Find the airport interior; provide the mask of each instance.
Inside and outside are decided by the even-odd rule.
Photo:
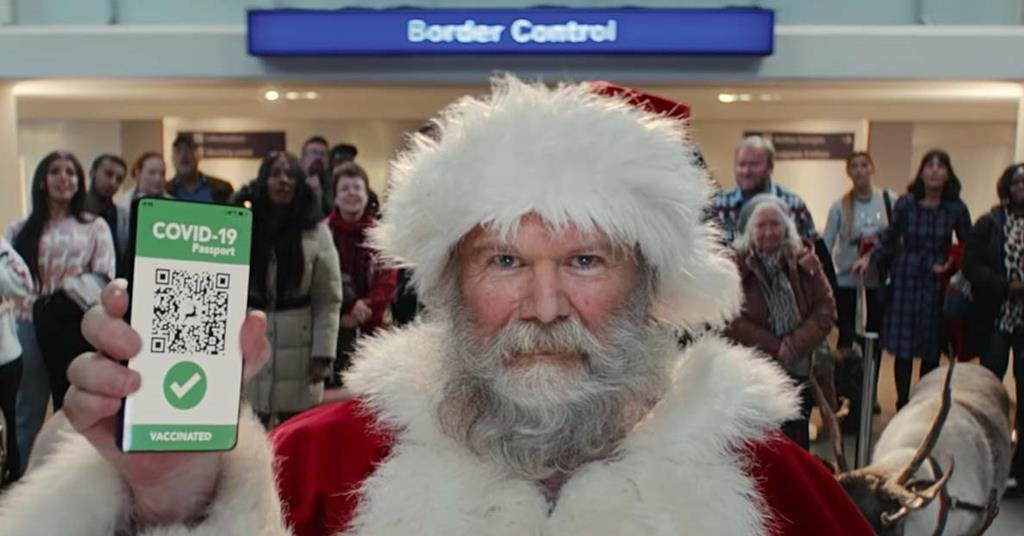
[[[352,144],[371,187],[387,205],[392,159],[408,147],[410,137],[459,98],[488,94],[491,78],[505,73],[548,84],[605,81],[684,104],[689,110],[685,127],[718,190],[733,189],[738,142],[751,135],[765,136],[776,145],[770,180],[803,198],[818,233],[824,233],[831,207],[851,189],[846,157],[857,151],[871,154],[874,187],[905,195],[925,155],[938,148],[949,155],[972,223],[1001,202],[995,184],[1008,167],[1024,159],[1024,0],[860,0],[671,1],[565,0],[553,4],[508,0],[333,1],[327,0],[0,0],[0,221],[5,229],[32,213],[33,174],[39,162],[56,149],[73,152],[86,169],[97,155],[116,154],[130,167],[144,152],[163,154],[167,181],[176,175],[172,159],[180,134],[189,133],[199,146],[199,171],[240,189],[258,176],[263,155],[279,149],[302,157],[308,138],[321,135],[329,145]],[[869,421],[870,441],[864,447],[854,431],[843,434],[847,459],[865,458],[897,412],[892,353],[881,350],[878,410]],[[648,31],[630,32],[629,17],[689,16],[687,10],[726,17],[749,12],[759,16],[699,32],[698,22],[650,26]],[[985,534],[1007,536],[1024,533],[1024,482],[1016,482],[1015,493],[1007,493]],[[644,38],[657,41],[660,31],[668,41],[686,33],[709,39],[708,49],[644,50]],[[826,460],[833,454],[828,425],[816,409],[810,420],[811,452]],[[491,16],[510,17],[509,41],[481,30],[462,40]],[[765,48],[755,52],[728,49],[747,32],[766,31]],[[1001,379],[1011,402],[1010,419],[1018,402],[1014,364]],[[368,25],[360,36],[345,38],[353,23],[344,17],[392,18]],[[380,35],[396,17],[420,20],[391,35]],[[137,185],[129,172],[116,195],[128,197]],[[614,19],[616,24],[584,26],[575,21]],[[540,24],[557,16],[574,22],[564,26]],[[4,491],[0,491],[0,527],[3,520]],[[333,34],[330,24],[349,25]],[[836,345],[835,330],[826,339]]]

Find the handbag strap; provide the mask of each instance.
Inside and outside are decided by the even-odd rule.
[[[883,189],[883,200],[886,213],[887,224],[891,224],[892,218],[892,207],[891,198],[888,190]]]

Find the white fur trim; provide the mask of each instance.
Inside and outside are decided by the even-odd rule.
[[[0,525],[5,536],[38,536],[62,534],[74,534],[78,536],[112,536],[118,528],[125,528],[131,509],[131,496],[116,471],[85,439],[76,434],[68,434],[50,459],[30,473],[4,496],[0,508]],[[240,420],[238,446],[225,455],[216,498],[208,508],[206,520],[194,527],[177,526],[155,527],[142,531],[139,536],[221,536],[225,535],[282,536],[290,534],[284,527],[273,475],[272,455],[261,426],[247,409]]]
[[[46,462],[26,473],[22,480],[4,494],[0,503],[0,526],[6,536],[37,536],[70,533],[85,536],[111,536],[125,521],[125,507],[130,500],[128,491],[113,468],[78,434],[68,434],[53,451]]]
[[[423,324],[367,342],[346,379],[346,384],[366,400],[381,422],[398,431],[392,453],[362,485],[362,500],[350,532],[363,535],[417,534],[592,534],[763,534],[773,515],[765,510],[737,448],[749,441],[756,441],[798,413],[798,397],[788,378],[774,365],[750,351],[711,337],[703,338],[677,357],[671,392],[621,445],[621,456],[584,467],[563,486],[556,509],[549,515],[547,502],[535,484],[507,477],[440,432],[434,416],[441,386],[442,330],[435,326]]]
[[[481,99],[466,97],[447,108],[439,119],[440,141],[416,137],[411,148],[392,164],[390,190],[380,223],[370,233],[372,243],[395,264],[414,267],[413,282],[427,300],[432,296],[455,244],[478,224],[513,233],[521,216],[533,212],[557,228],[571,223],[585,230],[596,227],[627,248],[638,244],[645,258],[658,272],[655,313],[660,320],[685,328],[707,323],[720,325],[737,314],[742,300],[735,266],[723,254],[710,227],[702,223],[703,210],[710,194],[710,179],[694,162],[696,152],[680,121],[645,112],[617,98],[594,94],[584,85],[564,85],[552,89],[508,76],[494,79],[491,96]]]

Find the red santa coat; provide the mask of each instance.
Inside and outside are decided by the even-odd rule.
[[[430,412],[440,378],[436,377],[438,342],[427,326],[403,335],[372,343],[347,379],[365,398],[314,409],[282,425],[271,436],[277,459],[278,484],[287,522],[297,536],[332,535],[347,529],[356,534],[535,534],[641,534],[652,533],[813,535],[828,534],[873,534],[869,526],[822,464],[777,433],[769,421],[783,419],[792,409],[792,389],[774,366],[745,350],[711,338],[696,344],[680,359],[673,392],[625,442],[617,459],[583,468],[566,483],[552,512],[535,484],[510,480],[437,431]]]
[[[433,411],[443,384],[443,329],[422,324],[373,339],[362,351],[347,379],[360,400],[316,409],[291,420],[275,432],[269,445],[250,411],[243,412],[236,449],[225,453],[216,490],[202,519],[187,525],[159,526],[138,531],[139,536],[329,536],[345,529],[353,535],[615,535],[682,534],[712,535],[871,534],[869,527],[820,465],[777,434],[778,425],[797,412],[797,396],[783,373],[765,358],[711,337],[702,339],[674,359],[671,390],[621,442],[615,457],[583,466],[566,481],[552,510],[536,484],[512,478],[439,431]],[[105,536],[128,530],[133,498],[117,472],[82,436],[69,433],[50,459],[0,498],[0,526],[5,536],[34,536],[66,533],[70,525],[78,536]]]
[[[319,407],[282,425],[271,436],[276,454],[280,462],[278,486],[285,509],[286,522],[297,536],[322,536],[338,533],[351,522],[359,501],[359,490],[363,482],[389,453],[392,445],[392,436],[377,429],[374,419],[359,400]],[[740,456],[746,460],[748,471],[766,508],[773,511],[776,523],[769,534],[794,536],[847,535],[872,534],[872,530],[821,463],[783,436],[775,434],[742,450]]]

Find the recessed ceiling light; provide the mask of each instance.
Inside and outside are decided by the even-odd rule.
[[[300,96],[299,92],[295,91],[287,91],[284,96],[288,100],[297,100]]]
[[[308,91],[303,94],[304,98],[310,100],[314,100],[319,98],[319,94],[315,91]]]
[[[736,102],[737,98],[736,94],[726,93],[720,93],[718,96],[718,100],[723,103],[731,103]]]
[[[269,101],[275,101],[279,99],[280,95],[278,91],[274,90],[267,90],[264,94],[265,99]]]
[[[738,94],[738,99],[743,102],[747,102],[751,101],[752,97],[750,94],[740,94],[739,96]]]

